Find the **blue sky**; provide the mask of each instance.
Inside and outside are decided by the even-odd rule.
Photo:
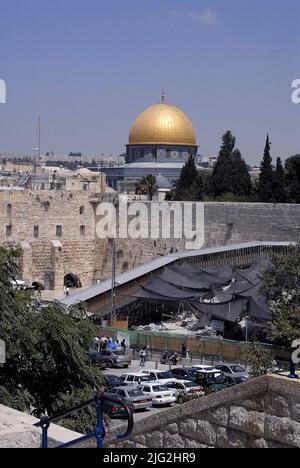
[[[36,144],[37,117],[41,113],[43,130],[42,150],[61,152],[76,151],[115,154],[123,153],[131,124],[140,112],[150,105],[159,101],[161,88],[166,88],[167,101],[185,110],[195,126],[202,155],[218,153],[222,134],[230,128],[237,137],[237,144],[246,160],[252,164],[260,162],[264,147],[266,132],[271,134],[273,156],[285,158],[300,151],[300,106],[291,103],[291,82],[300,76],[300,0],[294,0],[40,0],[0,0],[0,79],[5,79],[7,86],[7,104],[0,106],[0,149],[12,155],[29,153]]]

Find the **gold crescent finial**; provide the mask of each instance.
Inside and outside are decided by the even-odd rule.
[[[165,89],[162,89],[161,99],[161,103],[165,103]]]

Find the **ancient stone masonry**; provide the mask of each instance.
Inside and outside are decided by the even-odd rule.
[[[65,275],[71,273],[78,275],[83,286],[88,286],[94,283],[95,259],[95,225],[94,210],[91,204],[91,197],[87,194],[67,192],[31,192],[22,193],[10,191],[0,192],[0,210],[2,223],[0,228],[1,244],[7,247],[20,246],[23,251],[22,267],[23,271],[23,277],[28,283],[39,282],[48,289],[54,289],[62,293]],[[84,225],[84,232],[79,229]]]
[[[114,201],[116,194],[96,194],[77,191],[25,191],[13,190],[0,190],[0,244],[7,247],[20,246],[24,252],[21,262],[23,280],[30,284],[34,282],[39,283],[49,290],[55,291],[57,298],[62,295],[65,275],[71,274],[79,280],[82,287],[88,287],[111,276],[112,244],[110,240],[99,239],[96,234],[96,225],[99,219],[96,215],[97,206],[104,201]],[[296,242],[300,240],[300,205],[277,205],[237,203],[205,203],[205,247],[221,246],[253,241],[279,241]],[[144,264],[160,256],[179,252],[185,250],[185,239],[180,239],[117,239],[117,272],[122,273]]]
[[[160,414],[145,419],[135,425],[134,433],[129,440],[122,443],[117,443],[112,434],[108,447],[129,448],[133,447],[144,448],[300,448],[300,383],[286,378],[274,376],[266,376],[232,388],[185,404],[180,408],[176,407]]]

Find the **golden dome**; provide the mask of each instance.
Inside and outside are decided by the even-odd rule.
[[[146,109],[135,121],[131,129],[129,137],[129,144],[132,145],[158,145],[162,144],[196,146],[196,138],[195,131],[191,122],[181,110],[164,102],[162,102]]]

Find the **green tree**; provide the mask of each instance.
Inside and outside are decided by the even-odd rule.
[[[147,195],[147,196],[149,200],[153,200],[154,195],[157,191],[156,179],[153,175],[148,175],[140,180],[136,185],[136,194],[141,195]]]
[[[58,303],[53,303],[46,307],[38,309],[35,304],[27,293],[17,291],[12,283],[18,276],[18,252],[0,249],[0,338],[6,342],[7,350],[7,362],[0,371],[0,403],[10,406],[18,410],[32,412],[38,417],[46,413],[51,415],[62,409],[67,409],[66,403],[67,399],[76,404],[82,403],[92,397],[101,384],[102,378],[100,371],[92,365],[87,350],[94,345],[94,337],[97,331],[87,318],[83,307],[79,306],[67,310]],[[84,412],[76,417],[77,425],[77,430],[87,429],[82,422]]]
[[[223,142],[220,150],[218,159],[213,171],[210,184],[210,192],[215,197],[219,197],[225,194],[229,194],[230,193],[237,196],[249,196],[252,189],[250,176],[247,165],[243,159],[239,150],[235,148],[236,140],[230,131],[227,131],[222,138]]]
[[[273,361],[275,356],[262,347],[258,342],[254,341],[250,346],[245,349],[243,353],[243,357],[251,369],[251,374],[253,377],[257,377],[265,375],[269,372],[272,367]]]
[[[262,291],[267,297],[274,314],[270,335],[270,339],[274,342],[281,345],[290,346],[293,340],[300,338],[300,261],[299,248],[291,248],[290,254],[286,257],[279,256],[274,259],[273,266],[266,270],[264,275]]]
[[[285,167],[286,173],[286,177],[288,192],[288,201],[291,203],[300,203],[300,154],[290,157],[286,162]]]
[[[274,180],[274,192],[275,198],[277,203],[286,203],[287,201],[287,193],[286,180],[284,168],[282,163],[281,158],[277,158],[276,171],[275,169]]]
[[[174,189],[170,191],[167,195],[166,200],[183,201],[199,201],[203,199],[204,191],[204,186],[201,172],[197,170],[194,157],[190,156],[187,162],[183,167],[179,178]]]
[[[267,135],[267,139],[264,152],[264,156],[261,165],[261,171],[258,184],[258,198],[260,202],[265,203],[276,203],[276,197],[274,193],[275,179],[274,169],[272,164],[271,149],[271,144],[269,139],[269,135]]]
[[[248,167],[239,150],[236,149],[233,153],[232,158],[232,193],[238,196],[250,195],[252,190],[252,186],[251,179],[249,172]]]

